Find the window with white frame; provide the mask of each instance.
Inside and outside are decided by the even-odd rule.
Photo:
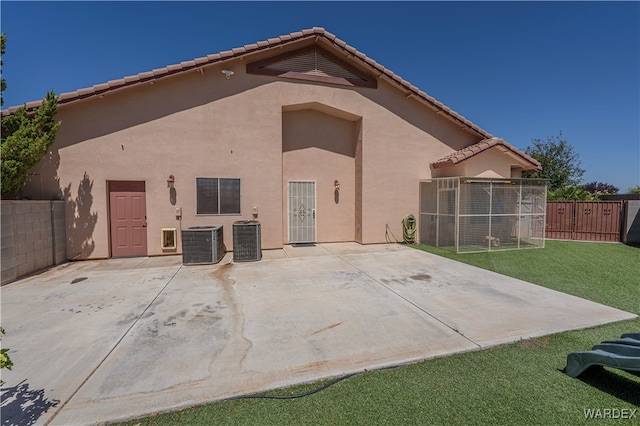
[[[196,199],[197,206],[196,213],[204,215],[207,214],[240,214],[240,179],[236,178],[210,178],[196,177],[197,201]]]

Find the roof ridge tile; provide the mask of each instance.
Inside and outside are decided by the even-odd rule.
[[[537,160],[500,138],[494,137],[490,138],[487,138],[461,149],[453,152],[431,163],[434,168],[446,167],[455,165],[461,162],[496,146],[503,146],[539,170],[540,164]]]
[[[213,54],[150,71],[144,72],[138,74],[139,79],[124,79],[109,81],[107,88],[97,89],[97,85],[82,93],[88,93],[83,98],[91,95],[91,89],[97,94],[98,90],[102,92],[128,84],[135,84],[153,78],[158,78],[199,67],[206,66],[214,62],[242,55],[256,50],[263,49],[293,41],[315,34],[319,35],[332,42],[334,46],[350,54],[403,87],[447,114],[454,120],[458,121],[478,134],[490,139],[492,135],[443,104],[398,75],[375,61],[326,30],[322,27],[313,27],[277,37],[273,37],[265,40]],[[78,91],[59,94],[59,99],[69,102],[75,100],[73,94]],[[2,111],[2,115],[10,114],[20,107],[12,107]],[[36,106],[42,104],[42,100],[29,103]]]
[[[116,80],[111,80],[106,83],[110,86],[108,87],[116,87],[124,84],[124,83],[123,79],[118,79]]]

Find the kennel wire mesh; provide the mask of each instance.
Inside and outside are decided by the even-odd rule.
[[[546,182],[533,179],[500,179],[456,177],[454,178],[437,178],[420,181],[420,210],[419,233],[420,243],[441,248],[458,253],[480,252],[544,247],[544,240],[546,205]]]

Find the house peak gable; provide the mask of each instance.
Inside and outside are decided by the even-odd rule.
[[[500,138],[493,137],[479,142],[454,152],[430,164],[434,169],[454,166],[460,163],[476,156],[492,148],[496,147],[504,153],[513,157],[521,164],[524,170],[531,171],[540,171],[541,165],[537,160]]]
[[[377,88],[377,78],[372,74],[356,68],[328,51],[317,43],[312,45],[247,64],[247,73],[254,74],[275,76],[283,78],[297,79],[342,85]]]
[[[367,69],[366,75],[371,75],[378,79],[384,79],[404,91],[407,95],[420,101],[468,131],[484,139],[492,138],[492,135],[418,88],[321,27],[314,27],[303,30],[257,42],[229,50],[160,68],[70,92],[63,93],[58,96],[59,107],[89,98],[103,96],[109,93],[144,84],[194,70],[198,70],[213,64],[221,64],[236,59],[293,44],[304,44],[306,39],[310,45],[322,45],[323,51],[328,53],[332,50],[344,53],[345,59],[350,58],[354,63],[360,66],[354,69]],[[33,110],[42,104],[42,100],[25,103],[27,110]],[[2,116],[12,114],[23,105],[11,107],[2,111]],[[342,76],[342,81],[349,81]],[[340,64],[347,64],[346,60]]]

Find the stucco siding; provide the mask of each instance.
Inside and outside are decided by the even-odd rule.
[[[281,125],[281,108],[262,107],[259,100],[270,95],[243,90],[233,96],[220,97],[220,89],[205,104],[200,93],[207,90],[207,75],[193,74],[66,107],[60,111],[59,118],[63,123],[52,151],[54,159],[40,165],[38,172],[46,176],[44,181],[57,181],[57,185],[42,190],[43,196],[65,198],[68,208],[69,253],[71,258],[96,258],[109,257],[109,226],[107,182],[111,180],[140,180],[146,182],[146,195],[148,255],[163,254],[160,243],[160,228],[183,228],[194,225],[223,224],[225,232],[225,245],[232,250],[232,223],[237,220],[253,218],[253,206],[258,208],[258,219],[266,223],[262,228],[263,248],[281,247]],[[195,181],[196,176],[241,178],[241,215],[196,215],[196,194]],[[175,203],[173,205],[166,182],[171,173],[175,176]],[[176,219],[176,208],[182,208],[182,220]],[[174,108],[166,107],[173,102]]]
[[[58,118],[63,122],[50,154],[34,171],[24,194],[33,193],[42,198],[59,198],[67,202],[68,253],[71,258],[102,258],[110,256],[108,184],[110,180],[138,180],[145,181],[148,255],[166,254],[160,247],[160,230],[163,228],[179,229],[194,225],[223,224],[226,249],[232,250],[232,222],[255,218],[261,222],[263,249],[278,248],[287,242],[286,183],[289,179],[316,180],[318,197],[318,241],[357,241],[364,243],[385,243],[387,224],[392,233],[400,239],[402,234],[401,220],[407,214],[418,215],[419,181],[432,177],[430,162],[477,141],[480,138],[380,78],[377,88],[347,88],[328,84],[296,81],[244,73],[244,61],[229,62],[223,68],[234,70],[234,76],[228,80],[221,74],[222,65],[208,67],[201,73],[198,70],[59,108]],[[241,215],[196,215],[196,177],[241,178]],[[505,173],[499,159],[487,169],[497,174]],[[176,178],[173,192],[167,188],[166,180],[172,175]],[[483,167],[472,162],[464,167],[474,171]],[[334,180],[340,181],[340,191],[335,195]],[[182,215],[177,218],[176,209],[180,207]],[[507,163],[505,177],[511,174]]]
[[[434,120],[435,112],[413,100],[407,99],[391,87],[383,82],[377,89],[381,92],[374,97],[380,104],[372,102],[363,120],[363,243],[378,243],[402,238],[402,218],[409,214],[418,215],[419,181],[431,177],[430,163],[454,150],[459,146],[476,141],[471,135],[446,120]]]
[[[477,156],[471,158],[465,161],[464,176],[468,176],[492,178],[498,178],[511,177],[511,164],[510,159],[496,148],[493,148]]]
[[[341,119],[312,109],[288,112],[283,113],[283,193],[286,194],[288,180],[308,180],[316,182],[317,220],[317,242],[355,241],[355,193],[359,190],[355,185],[355,165],[356,147],[359,134],[358,122]],[[285,195],[283,199],[283,241],[288,242],[287,199]],[[339,184],[339,191],[334,187],[337,180]]]

